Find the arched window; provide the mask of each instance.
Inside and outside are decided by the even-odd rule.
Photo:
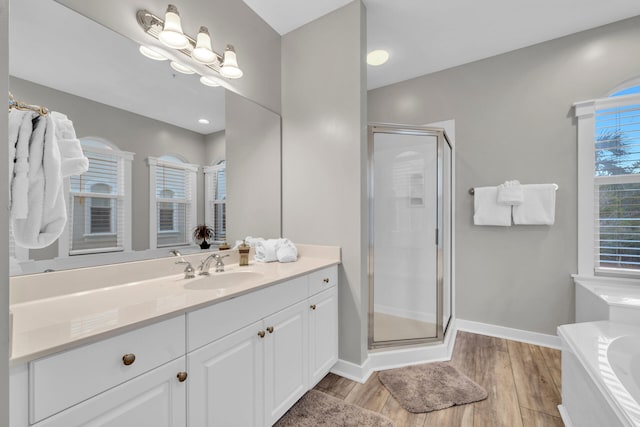
[[[222,160],[215,165],[204,167],[205,181],[205,196],[206,200],[205,211],[205,223],[213,228],[214,232],[214,243],[223,243],[226,239],[226,161]]]
[[[196,173],[199,167],[188,163],[178,156],[172,155],[167,155],[157,158],[149,156],[148,161],[150,172],[150,248],[155,248],[191,244],[191,232],[196,225],[197,216]]]
[[[100,138],[87,137],[80,139],[83,152],[89,160],[89,169],[81,175],[70,177],[67,196],[68,204],[68,225],[69,233],[59,239],[59,256],[77,255],[131,250],[131,164],[134,154],[119,150],[115,144]]]
[[[628,87],[616,88],[609,97],[575,104],[578,119],[579,189],[579,274],[640,275],[640,86],[636,82]]]

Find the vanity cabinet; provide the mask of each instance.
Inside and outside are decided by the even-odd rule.
[[[265,287],[115,336],[13,367],[10,384],[11,427],[71,427],[84,425],[129,427],[148,426],[192,426],[259,427],[272,425],[308,390],[327,374],[337,359],[338,347],[337,266],[333,266]]]
[[[143,426],[166,427],[185,427],[186,413],[186,382],[179,379],[177,374],[185,371],[185,356],[162,366],[74,406],[40,422],[35,426],[42,427],[77,427],[89,425],[93,426],[126,427]],[[64,388],[64,384],[59,384],[59,388]]]

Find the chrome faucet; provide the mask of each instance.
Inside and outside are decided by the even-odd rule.
[[[217,260],[216,261],[215,268],[215,272],[224,272],[224,264],[222,258],[230,256],[228,255],[220,256],[219,254],[215,253],[210,255],[202,261],[199,267],[199,275],[210,275],[209,271],[210,265],[213,259]]]
[[[193,267],[190,262],[186,261],[182,260],[184,261],[176,261],[176,264],[186,264],[186,266],[184,270],[184,278],[186,279],[190,279],[195,278],[195,271]]]

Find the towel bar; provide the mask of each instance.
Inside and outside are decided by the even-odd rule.
[[[474,195],[475,193],[475,188],[470,188],[468,191],[468,192],[470,195]],[[559,186],[557,184],[553,184],[555,188],[555,190],[558,190]]]

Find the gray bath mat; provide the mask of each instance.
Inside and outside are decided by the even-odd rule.
[[[358,427],[362,426],[383,427],[395,427],[394,423],[385,417],[360,407],[350,404],[319,391],[315,390],[310,390],[279,420],[274,425],[274,427],[313,427],[317,426],[346,427]]]
[[[442,362],[435,362],[426,364],[405,367],[379,372],[378,378],[403,408],[412,413],[420,413],[443,409],[456,405],[462,405],[486,399],[488,394],[484,389],[449,364]]]

